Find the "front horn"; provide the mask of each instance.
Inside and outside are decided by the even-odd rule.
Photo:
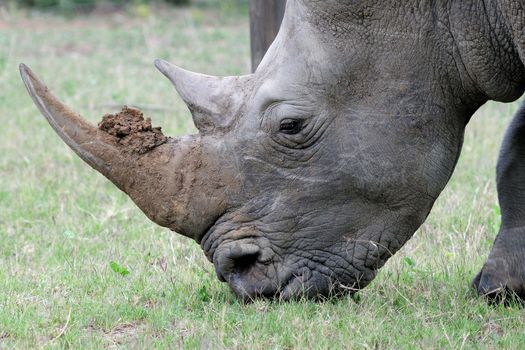
[[[120,189],[125,192],[150,219],[160,225],[198,241],[209,227],[226,208],[225,190],[209,179],[219,173],[219,168],[213,161],[216,157],[206,154],[215,152],[215,144],[208,144],[198,136],[190,136],[174,139],[165,137],[161,144],[155,145],[145,152],[138,152],[121,142],[118,137],[100,129],[89,123],[58,100],[27,66],[20,64],[20,73],[30,95],[41,112],[58,135],[87,163],[106,177]],[[151,140],[145,139],[144,142],[149,146]]]
[[[119,153],[114,145],[110,136],[84,120],[82,117],[70,110],[67,106],[57,99],[26,65],[22,64],[19,66],[22,79],[32,99],[42,114],[54,130],[71,149],[89,165],[106,176],[110,175],[112,162],[119,157]]]

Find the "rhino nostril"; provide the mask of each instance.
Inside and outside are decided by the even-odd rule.
[[[241,243],[237,242],[223,247],[223,248],[216,253],[215,263],[217,274],[220,280],[229,281],[232,275],[240,275],[248,273],[257,262],[261,253],[260,249],[257,245],[248,243]]]
[[[261,253],[257,252],[256,253],[248,254],[233,259],[233,269],[232,269],[234,273],[243,274],[249,272],[252,267],[257,263],[260,254]]]

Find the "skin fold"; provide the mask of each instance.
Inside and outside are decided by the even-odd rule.
[[[35,102],[51,124],[61,121],[55,130],[83,159],[125,191],[153,221],[196,240],[215,267],[219,279],[226,282],[239,297],[246,300],[256,297],[315,298],[356,291],[367,285],[385,263],[420,227],[452,174],[461,150],[465,127],[475,111],[488,100],[508,102],[518,99],[525,91],[525,6],[522,1],[437,0],[433,1],[289,0],[281,31],[255,73],[239,77],[212,77],[189,72],[159,59],[155,65],[170,80],[191,111],[200,134],[172,140],[142,156],[131,155],[101,131],[87,124],[58,102],[26,66],[21,67],[22,76]],[[498,185],[504,225],[488,261],[474,283],[480,294],[492,296],[504,290],[524,295],[525,248],[523,214],[525,210],[525,178],[520,161],[525,155],[522,133],[525,113],[522,109],[510,127],[502,151],[498,171]],[[97,147],[77,140],[96,134]],[[81,132],[70,131],[83,122]]]

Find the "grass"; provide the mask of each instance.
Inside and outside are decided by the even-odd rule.
[[[247,73],[249,66],[247,15],[224,15],[215,10],[190,8],[72,19],[26,12],[0,12],[0,273],[0,348],[199,348],[331,348],[516,348],[525,348],[525,311],[515,306],[490,306],[476,297],[468,285],[487,255],[500,222],[495,190],[494,169],[502,133],[518,105],[488,104],[474,117],[467,131],[464,150],[455,174],[429,218],[412,240],[382,269],[377,279],[355,299],[345,298],[318,303],[304,301],[285,303],[261,301],[246,305],[239,303],[225,284],[219,283],[197,244],[154,225],[123,194],[69,151],[38,113],[24,89],[17,71],[17,64],[24,61],[46,80],[54,92],[93,122],[124,103],[142,105],[167,134],[178,135],[194,132],[188,112],[165,79],[153,69],[151,62],[159,56],[200,72],[225,75]]]

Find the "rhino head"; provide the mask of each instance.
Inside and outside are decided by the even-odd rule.
[[[152,221],[197,241],[215,267],[219,279],[228,283],[236,294],[243,299],[255,297],[312,298],[364,288],[375,276],[377,271],[413,234],[424,221],[452,173],[461,149],[464,128],[474,110],[489,98],[512,99],[513,89],[499,95],[492,85],[480,86],[463,74],[465,69],[452,63],[454,50],[448,43],[449,27],[438,27],[450,8],[434,9],[432,4],[416,6],[417,13],[394,2],[289,0],[280,33],[257,70],[251,75],[221,78],[192,73],[164,61],[156,60],[155,65],[173,84],[190,109],[200,134],[172,139],[144,154],[131,153],[116,143],[114,137],[91,125],[58,101],[26,66],[21,66],[22,77],[34,101],[54,129],[79,156],[130,196]]]

